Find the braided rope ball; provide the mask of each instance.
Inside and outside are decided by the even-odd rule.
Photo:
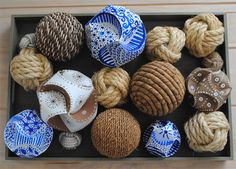
[[[178,69],[171,64],[166,62],[157,61],[153,61],[142,66],[133,76],[131,82],[130,91],[130,95],[133,102],[139,110],[150,115],[154,115],[163,116],[168,114],[172,112],[182,103],[185,93],[185,82],[184,78]]]
[[[32,47],[33,49],[35,46],[35,34],[34,33],[30,33],[25,35],[21,38],[19,45],[20,49]]]
[[[117,105],[120,105],[126,102],[126,99],[128,94],[130,78],[128,73],[124,70],[121,68],[108,68],[106,67],[95,73],[92,77],[93,84],[97,92],[97,102],[107,108],[109,108],[113,107]]]
[[[36,47],[46,56],[50,59],[54,61],[67,61],[69,60],[77,54],[79,53],[83,44],[84,36],[84,30],[82,24],[74,17],[70,14],[60,12],[56,12],[48,15],[41,19],[39,23],[36,28],[36,34],[35,32],[36,40]]]
[[[175,27],[162,27],[158,26],[148,32],[147,36],[146,45],[146,52],[148,56],[148,57],[151,61],[156,60],[163,60],[168,62],[173,63],[177,62],[181,57],[181,51],[185,44],[185,33],[181,30]]]
[[[53,72],[52,66],[46,57],[40,54],[36,54],[34,48],[23,48],[18,55],[14,57],[10,64],[10,71],[12,78],[26,90],[36,90],[37,87],[43,82],[52,76]]]
[[[223,112],[217,111],[208,113],[201,112],[196,114],[185,123],[184,129],[188,139],[189,147],[195,151],[198,152],[215,152],[223,150],[227,142],[227,135],[230,128],[228,121],[225,116]]]
[[[184,31],[186,35],[186,46],[192,54],[196,57],[205,57],[214,51],[218,45],[222,44],[224,40],[224,28],[222,23],[214,14],[208,13],[204,13],[196,16],[187,20],[185,23],[184,27]]]
[[[214,52],[212,53],[206,57],[204,57],[202,61],[202,65],[207,68],[210,68],[215,71],[221,70],[221,69],[223,66],[224,62],[222,58],[218,52]]]
[[[98,115],[94,122],[92,126],[91,132],[92,142],[94,146],[100,153],[100,154],[113,158],[120,158],[125,157],[131,154],[138,146],[140,141],[141,131],[140,126],[137,120],[128,112],[124,110],[115,108],[116,109],[109,109],[105,111]]]

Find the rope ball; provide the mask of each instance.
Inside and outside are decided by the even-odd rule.
[[[173,63],[177,62],[181,57],[181,51],[185,44],[185,33],[181,30],[175,27],[162,27],[158,26],[148,32],[147,36],[146,45],[146,52],[148,56],[148,57],[151,61],[156,60],[163,60],[168,62]]]
[[[46,57],[40,54],[36,54],[34,48],[23,48],[18,55],[14,57],[10,64],[10,71],[12,78],[26,90],[36,90],[37,87],[43,82],[52,76],[53,72],[52,66]]]
[[[205,57],[210,54],[215,50],[217,46],[223,43],[224,39],[224,28],[222,23],[214,14],[208,13],[204,13],[196,16],[187,20],[185,23],[184,27],[184,31],[186,35],[186,46],[193,55],[197,57]]]
[[[34,33],[30,33],[25,35],[21,38],[19,45],[20,49],[32,47],[33,49],[35,46],[35,34]]]
[[[95,73],[92,78],[93,83],[95,88],[97,92],[97,101],[102,105],[107,108],[109,108],[113,107],[117,105],[120,105],[126,102],[127,94],[128,96],[129,84],[130,78],[128,73],[124,70],[121,68],[108,68],[106,67]]]

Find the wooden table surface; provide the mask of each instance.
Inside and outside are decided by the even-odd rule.
[[[4,155],[4,151],[3,131],[6,121],[7,112],[6,111],[7,104],[8,72],[9,36],[10,38],[10,18],[12,14],[45,14],[57,11],[62,11],[70,13],[86,13],[90,12],[92,13],[97,12],[102,8],[108,4],[124,5],[137,12],[223,12],[227,13],[228,27],[229,58],[230,64],[230,74],[232,86],[236,86],[236,62],[236,1],[232,0],[118,0],[120,1],[111,0],[106,2],[103,0],[28,0],[0,0],[0,137],[1,135],[0,144],[0,169],[38,169],[42,168],[59,169],[75,169],[82,168],[86,169],[101,168],[103,169],[108,168],[116,169],[123,168],[121,169],[128,168],[130,169],[135,168],[156,168],[154,169],[163,168],[167,169],[171,168],[188,169],[199,169],[199,168],[203,169],[214,168],[218,169],[222,168],[227,169],[236,169],[236,160],[221,162],[223,161],[206,161],[204,160],[200,161],[196,160],[186,161],[170,161],[166,160],[148,161],[82,161],[25,161],[6,161]],[[236,122],[236,116],[234,113],[236,109],[236,91],[234,88],[231,93],[232,101],[232,106],[233,122]],[[236,142],[236,130],[233,130],[234,139],[234,146]],[[234,148],[234,152],[236,155],[236,148]]]

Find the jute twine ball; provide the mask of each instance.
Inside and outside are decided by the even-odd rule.
[[[162,60],[167,61],[171,63],[174,63],[178,61],[181,57],[181,51],[185,44],[185,33],[181,30],[175,27],[160,27],[158,26],[148,32],[147,36],[146,45],[146,52],[148,56],[148,57],[151,61],[156,60]]]
[[[18,55],[14,57],[10,64],[10,71],[12,78],[26,90],[36,90],[37,87],[43,82],[52,76],[53,72],[52,66],[46,57],[40,54],[36,54],[34,48],[23,48]]]
[[[93,124],[91,131],[92,142],[94,146],[99,152],[101,154],[108,157],[115,158],[120,158],[125,157],[131,154],[137,147],[139,145],[141,133],[140,126],[138,122],[130,113],[124,110],[115,108],[117,109],[109,109],[99,114]]]
[[[142,66],[133,76],[131,81],[130,94],[131,98],[133,102],[139,110],[150,115],[154,115],[163,116],[168,114],[172,112],[180,105],[183,100],[185,92],[185,83],[184,78],[178,69],[171,64],[166,62],[157,61],[153,61]]]
[[[214,52],[212,53],[206,57],[204,57],[202,61],[202,65],[207,68],[211,68],[212,70],[217,71],[222,69],[224,63],[222,58],[218,52]]]
[[[34,33],[30,33],[25,35],[21,38],[19,45],[20,49],[32,47],[33,49],[35,46],[35,34]]]
[[[92,80],[95,88],[97,92],[97,99],[98,103],[104,106],[104,107],[109,108],[125,103],[128,94],[130,78],[128,73],[124,70],[121,68],[108,68],[106,67],[97,72],[92,76]]]
[[[223,112],[217,111],[208,113],[201,112],[196,114],[186,122],[184,127],[186,135],[187,135],[189,146],[190,148],[197,152],[215,152],[223,150],[227,142],[227,135],[230,128],[228,121],[225,116]]]
[[[222,44],[224,40],[224,28],[222,23],[214,14],[208,13],[204,13],[196,16],[187,20],[185,23],[184,27],[184,31],[186,35],[186,46],[192,54],[196,57],[205,57],[214,51],[218,45]]]
[[[35,32],[36,40],[36,47],[46,56],[50,59],[54,61],[67,61],[69,60],[77,54],[79,53],[81,48],[83,44],[84,36],[84,30],[82,24],[74,17],[70,14],[60,12],[56,12],[48,15],[41,19],[39,23],[36,28],[36,34]]]

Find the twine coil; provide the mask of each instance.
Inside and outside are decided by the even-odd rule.
[[[214,52],[212,53],[206,57],[204,57],[202,61],[202,65],[207,68],[210,68],[215,71],[221,70],[221,67],[222,69],[224,63],[222,58],[218,52]]]

